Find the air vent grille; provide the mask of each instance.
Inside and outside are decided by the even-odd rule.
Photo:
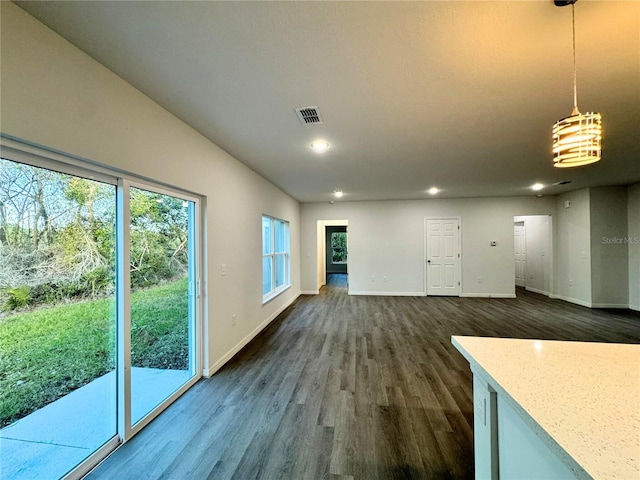
[[[319,111],[318,107],[314,106],[310,107],[296,108],[295,110],[297,115],[300,121],[303,125],[314,124],[322,124],[323,122],[322,118]]]
[[[566,180],[558,182],[557,182],[552,185],[556,186],[559,186],[571,184],[573,182],[570,180]]]

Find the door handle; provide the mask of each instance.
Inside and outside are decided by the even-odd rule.
[[[431,260],[427,260],[427,263],[430,264],[431,262]]]

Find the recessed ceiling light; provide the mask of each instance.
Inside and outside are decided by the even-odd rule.
[[[317,153],[324,153],[329,147],[329,143],[324,140],[316,140],[311,143],[311,148]]]
[[[336,198],[341,198],[343,195],[343,191],[341,190],[334,190],[334,192],[333,193]]]
[[[428,192],[430,195],[434,195],[438,193],[439,193],[439,189],[436,187],[431,187],[428,191]]]
[[[540,183],[537,183],[531,186],[531,188],[532,190],[537,191],[542,190],[544,187],[544,185]]]

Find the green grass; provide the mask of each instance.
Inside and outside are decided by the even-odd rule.
[[[37,309],[29,312],[12,314],[0,320],[0,426],[5,426],[107,373],[115,368],[115,300],[101,299]],[[135,292],[131,294],[132,365],[168,369],[186,369],[188,365],[187,278],[172,283]]]

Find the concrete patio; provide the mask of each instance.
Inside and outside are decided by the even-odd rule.
[[[0,478],[38,480],[59,479],[116,435],[116,375],[114,371],[101,377],[0,430]],[[190,378],[187,370],[170,370],[133,367],[131,371],[132,397],[132,422],[135,423],[182,385]]]

